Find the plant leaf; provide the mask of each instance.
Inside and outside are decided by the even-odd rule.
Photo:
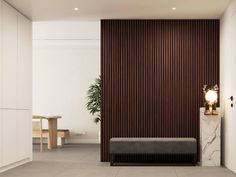
[[[97,123],[101,121],[101,76],[98,76],[100,77],[95,79],[95,83],[90,86],[87,92],[87,100],[86,107],[90,114],[95,115],[97,116],[94,118],[94,122]]]

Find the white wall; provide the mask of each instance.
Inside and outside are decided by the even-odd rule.
[[[236,143],[235,139],[236,133],[236,102],[234,102],[234,106],[232,109],[230,105],[230,99],[229,101],[230,96],[234,96],[236,100],[236,0],[232,0],[230,5],[221,19],[221,25],[220,42],[221,40],[220,49],[221,47],[220,54],[221,52],[220,61],[220,71],[221,71],[220,75],[221,85],[220,83],[221,89],[221,106],[224,111],[223,126],[223,146],[224,152],[223,150],[224,162],[225,166],[232,170],[236,173]]]
[[[100,125],[93,122],[93,118],[87,110],[85,105],[87,100],[86,95],[88,88],[100,74],[100,22],[34,22],[33,25],[33,114],[52,115],[61,115],[62,117],[58,123],[58,127],[62,129],[70,129],[72,137],[69,140],[70,143],[97,143]]]

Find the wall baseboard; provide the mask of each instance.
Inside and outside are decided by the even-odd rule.
[[[99,140],[97,139],[80,139],[78,138],[74,139],[76,138],[72,138],[70,139],[66,139],[66,143],[73,144],[100,144]]]
[[[12,164],[1,167],[0,168],[0,173],[2,173],[3,172],[11,169],[19,166],[32,161],[30,157],[28,158],[27,158],[23,160],[13,163]]]
[[[100,144],[99,139],[88,139],[72,138],[67,138],[69,139],[65,139],[65,143],[68,144]],[[38,138],[34,138],[33,141],[34,144],[39,144],[40,142]],[[45,137],[43,140],[44,145],[45,144],[47,144],[47,140]]]

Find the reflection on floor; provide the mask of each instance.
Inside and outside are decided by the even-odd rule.
[[[215,167],[194,167],[188,166],[184,167],[176,166],[134,166],[120,166],[110,167],[108,163],[102,163],[99,161],[100,157],[100,150],[98,145],[67,145],[59,149],[50,151],[44,150],[41,154],[38,149],[34,149],[34,161],[30,163],[26,164],[4,173],[0,174],[0,177],[236,177],[236,174],[222,167],[217,168]]]

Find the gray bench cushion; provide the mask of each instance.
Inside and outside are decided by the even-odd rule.
[[[113,154],[196,154],[197,152],[197,143],[195,138],[111,138],[110,141],[110,153]]]

